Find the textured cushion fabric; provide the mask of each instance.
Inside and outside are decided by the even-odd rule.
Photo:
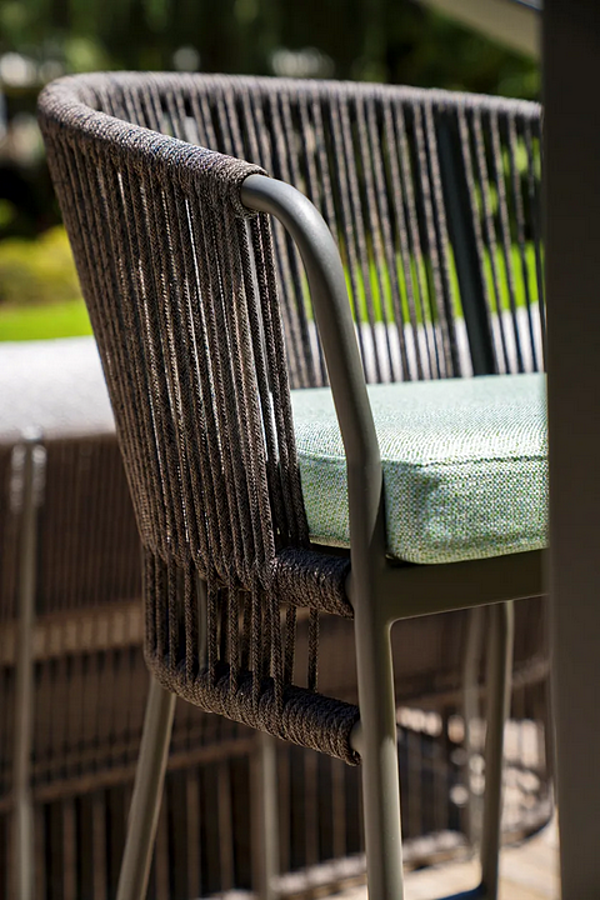
[[[547,436],[544,374],[522,374],[368,386],[382,456],[388,553],[393,557],[413,563],[441,563],[495,556],[545,547],[547,538]],[[317,543],[348,546],[349,532],[345,455],[329,388],[294,390],[292,399],[302,485],[311,538]]]

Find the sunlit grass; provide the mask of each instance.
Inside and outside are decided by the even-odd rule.
[[[91,333],[91,327],[81,293],[66,233],[62,227],[54,227],[36,239],[10,238],[0,243],[0,341],[17,341],[86,335]]]
[[[534,303],[539,302],[539,293],[536,267],[535,246],[530,242],[525,245],[524,257],[525,261],[525,278],[523,271],[523,265],[518,246],[512,245],[509,266],[513,274],[514,303],[517,308],[525,306],[527,299],[526,285],[529,292],[529,302]],[[496,251],[496,265],[499,299],[496,295],[490,252],[485,253],[485,272],[488,290],[492,305],[497,312],[498,298],[501,311],[508,311],[511,307],[508,271],[503,250],[497,246]],[[543,269],[543,247],[541,251],[541,264]]]
[[[539,302],[535,247],[531,241],[524,246],[523,261],[518,245],[511,245],[508,267],[505,258],[503,248],[497,245],[495,249],[495,279],[492,256],[488,250],[484,250],[484,274],[492,312],[503,312],[511,310],[511,288],[509,278],[511,272],[513,299],[516,308],[525,307],[528,298],[531,304]],[[396,282],[399,292],[399,303],[404,323],[413,320],[419,325],[437,318],[432,261],[423,256],[418,260],[412,255],[408,261],[396,256]],[[388,266],[381,271],[371,257],[368,267],[368,293],[365,287],[366,280],[360,267],[352,276],[349,266],[344,266],[347,288],[350,296],[354,295],[360,321],[395,321],[394,298],[397,292],[392,286],[392,276]],[[442,279],[447,278],[449,295],[452,313],[455,318],[462,318],[459,283],[452,248],[448,248],[447,273],[442,273]],[[411,318],[409,297],[413,298],[414,312]]]
[[[84,300],[72,300],[48,305],[41,305],[17,307],[0,307],[0,341],[19,341],[90,335],[92,331]]]

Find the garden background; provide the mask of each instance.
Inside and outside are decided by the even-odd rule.
[[[91,332],[45,163],[43,147],[35,119],[36,96],[44,83],[65,73],[109,69],[184,70],[378,81],[539,99],[539,69],[534,61],[505,50],[411,0],[298,0],[294,3],[271,0],[4,0],[0,4],[0,340],[17,340],[87,334]]]

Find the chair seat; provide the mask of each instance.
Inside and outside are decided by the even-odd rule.
[[[392,557],[412,563],[435,564],[490,557],[543,548],[547,541],[547,436],[544,374],[524,374],[368,386],[382,456],[388,552]],[[302,486],[311,537],[317,543],[335,546],[349,545],[349,525],[345,455],[329,388],[293,390],[292,400]]]

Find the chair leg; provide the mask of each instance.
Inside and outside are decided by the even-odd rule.
[[[462,678],[463,678],[463,707],[465,727],[465,749],[467,753],[467,762],[466,771],[468,780],[474,755],[479,753],[479,748],[475,747],[473,728],[474,722],[481,718],[480,689],[479,671],[483,652],[484,632],[487,620],[485,607],[476,607],[467,611],[467,630]],[[483,805],[483,797],[469,789],[469,799],[466,811],[466,833],[471,846],[480,845]]]
[[[277,776],[277,759],[275,738],[260,731],[257,735],[257,747],[252,759],[252,791],[251,798],[253,817],[253,834],[252,838],[253,858],[253,879],[258,900],[275,900],[277,893],[275,886],[275,878],[279,874],[278,809]]]
[[[485,783],[485,795],[481,844],[482,893],[486,900],[496,900],[498,893],[499,857],[501,841],[502,785],[504,734],[505,725],[510,709],[512,667],[514,636],[514,607],[512,601],[495,605],[490,608],[491,620],[488,663],[486,676],[487,684],[487,717]]]
[[[361,719],[353,737],[353,744],[361,756],[368,888],[370,900],[403,900],[402,855],[393,669],[388,626],[379,624],[367,603],[355,602],[355,624],[359,697]],[[509,711],[514,635],[514,607],[512,601],[490,606],[490,638],[488,647],[487,684],[486,783],[480,856],[482,876],[480,887],[455,897],[497,900],[501,830],[504,728]]]
[[[369,900],[404,900],[403,882],[399,780],[393,670],[389,625],[377,623],[366,601],[355,605],[355,619],[359,700],[361,718],[354,745],[360,753],[362,762],[363,807]]]
[[[14,801],[15,876],[14,895],[18,900],[33,900],[35,889],[35,862],[34,811],[31,787],[31,758],[33,743],[34,709],[34,661],[33,644],[35,620],[35,603],[37,575],[37,527],[40,502],[39,483],[44,472],[45,460],[41,435],[33,430],[24,435],[22,450],[22,491],[20,499],[20,539],[17,658],[15,680],[14,777],[13,789]],[[13,455],[13,467],[17,460]]]
[[[151,677],[149,695],[146,708],[142,738],[131,806],[129,816],[126,842],[117,891],[117,900],[144,900],[146,893],[167,762],[176,699],[174,695],[164,689],[155,679]]]

